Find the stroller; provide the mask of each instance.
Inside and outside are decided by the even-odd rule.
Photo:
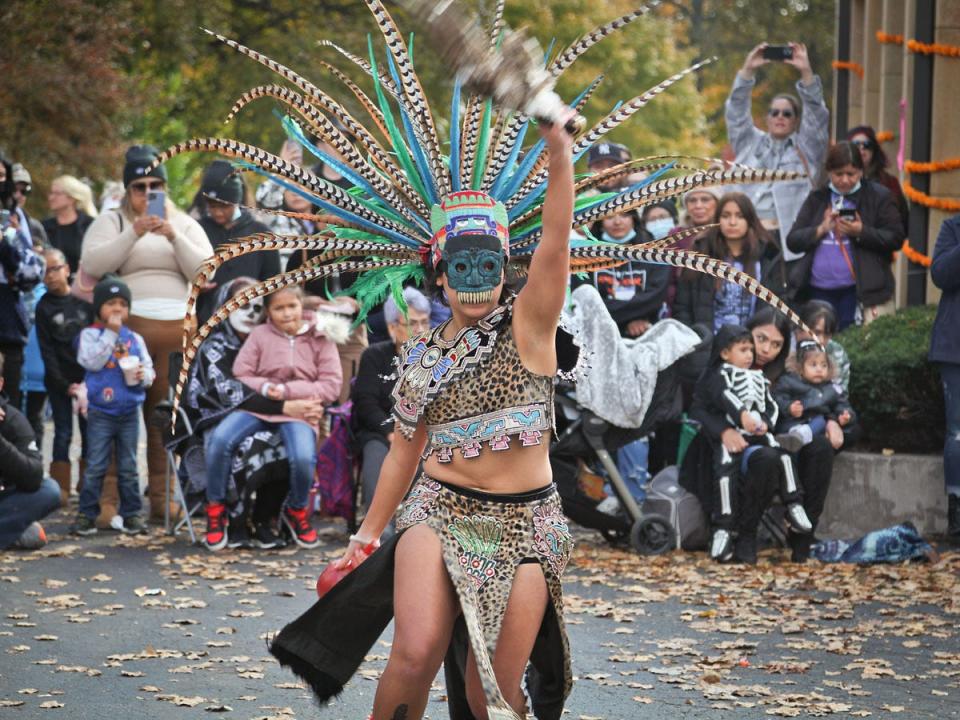
[[[652,432],[662,424],[680,417],[683,408],[676,363],[659,373],[651,402],[639,428],[622,428],[614,426],[577,402],[571,383],[560,383],[556,395],[558,428],[556,439],[550,450],[550,461],[565,513],[571,519],[584,527],[598,530],[610,543],[620,543],[627,539],[636,551],[644,555],[658,555],[673,549],[676,544],[676,533],[669,519],[659,514],[644,513],[626,485],[618,470],[613,454],[619,448]],[[600,478],[584,478],[583,465],[596,460],[601,464],[620,504],[621,512],[613,515],[597,510]]]

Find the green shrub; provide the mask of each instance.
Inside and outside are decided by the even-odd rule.
[[[863,429],[863,444],[870,450],[889,448],[898,452],[937,453],[942,450],[945,431],[944,408],[941,381],[936,367],[927,360],[931,332],[936,310],[935,306],[916,306],[901,310],[894,315],[881,317],[869,325],[849,328],[836,338],[848,352],[851,361],[850,402],[857,412]]]

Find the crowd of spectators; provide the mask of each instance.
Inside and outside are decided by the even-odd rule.
[[[20,164],[0,163],[0,196],[5,212],[0,257],[0,367],[0,547],[42,545],[44,532],[37,521],[77,491],[81,496],[74,532],[87,535],[105,527],[143,533],[136,451],[141,416],[147,429],[146,484],[151,520],[184,510],[167,504],[167,449],[179,458],[178,482],[206,504],[208,548],[281,545],[280,530],[304,547],[317,545],[307,508],[327,406],[352,400],[351,432],[358,465],[361,503],[369,502],[393,435],[390,416],[393,363],[403,342],[445,319],[444,311],[411,286],[403,292],[404,313],[392,296],[361,325],[349,326],[358,305],[344,293],[356,277],[338,274],[253,302],[214,328],[200,348],[183,395],[183,420],[171,440],[152,416],[169,394],[170,360],[179,349],[189,287],[201,263],[219,247],[259,232],[306,236],[322,230],[326,219],[301,193],[268,180],[258,186],[255,198],[229,162],[208,165],[189,213],[169,201],[166,172],[150,145],[136,145],[126,152],[122,186],[106,186],[98,213],[89,184],[65,174],[52,181],[47,197],[48,217],[39,223],[25,212],[32,177]],[[764,129],[753,124],[752,97],[758,71],[767,63],[764,43],[751,50],[735,78],[726,105],[727,136],[737,164],[803,173],[801,180],[693,190],[683,196],[605,219],[583,233],[606,242],[631,245],[664,240],[683,229],[713,226],[674,243],[734,266],[790,302],[817,337],[792,330],[786,319],[731,281],[638,261],[573,277],[571,286],[593,285],[625,339],[638,339],[667,317],[695,329],[703,342],[679,364],[684,409],[699,431],[683,457],[680,481],[698,496],[718,532],[710,551],[718,561],[755,562],[760,518],[778,497],[787,507],[788,538],[794,561],[807,559],[830,483],[835,454],[858,439],[857,413],[847,399],[851,364],[834,335],[852,324],[867,323],[893,310],[892,256],[906,237],[907,202],[871,127],[855,127],[831,147],[823,88],[802,44],[792,42],[785,62],[800,72],[795,94],[777,94],[766,108]],[[945,464],[951,533],[960,535],[960,366],[957,349],[958,226],[955,218],[945,223],[934,256],[932,280],[944,290],[930,357],[941,366],[947,409]],[[305,264],[315,253],[269,251],[231,259],[201,288],[196,308],[201,325],[230,298],[257,282]],[[251,525],[243,483],[252,463],[249,437],[272,446],[270,461],[286,463],[281,493],[256,493]],[[589,148],[588,172],[603,172],[632,159],[627,146],[603,141]],[[641,440],[659,445],[648,470],[677,456],[677,426]],[[47,403],[54,428],[49,466],[44,469],[39,452]],[[600,192],[640,182],[644,176],[633,168],[597,186]],[[350,187],[332,166],[317,162],[311,169],[333,184]],[[304,164],[301,145],[287,141],[279,154],[291,163]],[[70,461],[76,418],[81,443],[78,467]],[[619,451],[636,459],[637,445]]]

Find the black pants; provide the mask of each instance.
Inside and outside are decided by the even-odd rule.
[[[27,391],[24,400],[24,405],[22,409],[30,424],[33,429],[38,448],[42,448],[44,429],[44,412],[48,393],[39,391]]]
[[[21,407],[21,396],[20,389],[23,360],[23,345],[10,343],[0,343],[0,352],[3,356],[3,391],[6,395],[11,405],[18,409]]]
[[[803,506],[814,529],[816,528],[823,509],[831,481],[835,452],[827,437],[821,434],[813,438],[812,442],[803,447],[794,457],[798,478],[803,491]]]

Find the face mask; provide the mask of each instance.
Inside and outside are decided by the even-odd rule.
[[[636,236],[636,230],[631,229],[626,235],[620,238],[615,238],[611,236],[605,231],[602,234],[602,239],[607,242],[622,244],[627,244],[633,241]]]
[[[660,240],[666,237],[671,229],[673,228],[673,219],[668,217],[647,222],[645,226],[648,232],[652,235],[655,240]]]
[[[250,333],[259,322],[262,317],[263,311],[263,298],[256,298],[245,306],[234,311],[228,316],[228,320],[232,328],[239,334],[246,335]]]
[[[241,209],[238,204],[235,208],[233,215],[231,219],[231,223],[235,222],[240,219],[242,213]]]
[[[861,189],[861,181],[858,180],[854,187],[847,193],[843,193],[839,190],[836,187],[832,181],[829,182],[829,187],[832,192],[839,195],[848,195],[853,194],[857,192]]]
[[[446,274],[449,286],[457,291],[460,302],[466,304],[482,304],[492,299],[493,291],[502,280],[504,259],[503,253],[479,248],[469,248],[443,254],[446,265]]]

